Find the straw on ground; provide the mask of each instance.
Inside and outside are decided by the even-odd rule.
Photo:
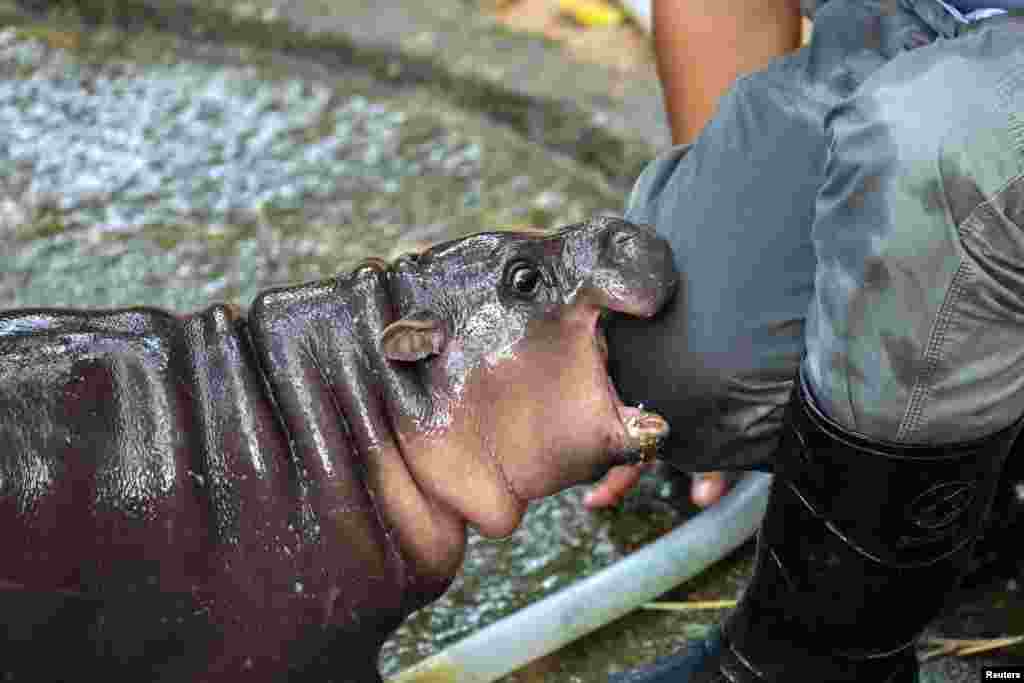
[[[932,648],[921,654],[921,660],[925,661],[941,656],[968,656],[1007,647],[1024,642],[1024,635],[995,638],[973,639],[939,638],[924,638],[919,645],[924,648]],[[694,611],[714,609],[730,609],[736,606],[737,600],[710,600],[708,601],[671,602],[650,602],[642,605],[642,609],[669,611]]]

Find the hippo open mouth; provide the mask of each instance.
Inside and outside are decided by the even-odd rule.
[[[608,370],[609,358],[607,336],[604,328],[610,314],[606,311],[599,316],[595,326],[595,343],[605,368],[605,376],[610,401],[623,427],[626,447],[622,455],[625,464],[645,463],[653,460],[659,447],[664,441],[670,432],[668,422],[658,414],[643,410],[643,403],[635,407],[625,405]]]

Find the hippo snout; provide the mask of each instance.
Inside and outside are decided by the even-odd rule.
[[[633,224],[620,220],[608,227],[605,239],[605,256],[613,264],[626,268],[643,267],[667,280],[674,280],[675,272],[668,243],[646,224]]]
[[[603,306],[611,310],[635,316],[649,317],[658,312],[673,295],[679,279],[669,243],[648,226],[635,224],[617,218],[603,218],[592,221],[598,232],[596,262],[587,274],[588,284]]]

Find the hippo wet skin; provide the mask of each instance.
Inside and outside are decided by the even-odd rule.
[[[491,538],[509,534],[520,522],[528,501],[594,478],[668,430],[659,416],[623,405],[606,373],[607,349],[601,322],[610,313],[652,317],[669,298],[678,280],[667,244],[649,229],[604,217],[548,234],[482,233],[388,263],[372,259],[342,277],[264,292],[245,314],[236,306],[216,305],[186,317],[150,308],[91,311],[32,309],[0,313],[0,681],[58,681],[108,675],[143,681],[377,681],[378,648],[404,617],[445,591],[462,560],[468,522]]]

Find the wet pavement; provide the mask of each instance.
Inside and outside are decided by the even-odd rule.
[[[0,234],[10,246],[0,256],[0,303],[6,306],[147,304],[188,310],[216,298],[249,301],[258,290],[283,281],[322,277],[351,267],[363,256],[388,254],[419,241],[448,239],[484,229],[568,223],[621,207],[621,196],[569,159],[558,159],[477,115],[449,107],[415,88],[395,89],[357,72],[345,74],[209,46],[187,46],[171,36],[150,35],[130,40],[106,29],[84,34],[36,29],[40,40],[20,40],[32,31],[6,29],[0,39],[0,126],[11,133],[0,142],[0,164],[11,171],[0,178]]]
[[[619,115],[649,106],[651,72],[642,76],[611,105],[594,98],[585,74],[574,91],[564,83],[519,75],[489,82],[478,66],[445,98],[422,65],[435,58],[448,65],[437,80],[454,79],[460,68],[439,39],[452,18],[423,19],[421,6],[403,15],[404,27],[388,24],[351,42],[374,3],[245,3],[226,8],[245,20],[237,41],[203,28],[206,40],[186,39],[157,13],[127,32],[55,18],[39,21],[0,7],[0,176],[0,307],[154,305],[185,311],[222,299],[246,303],[261,289],[284,282],[330,276],[369,256],[388,256],[419,245],[486,229],[561,225],[623,207],[626,172],[664,138],[656,120],[637,115],[634,137],[615,146]],[[380,666],[390,675],[493,621],[608,565],[669,530],[695,512],[685,504],[687,480],[652,472],[617,510],[594,513],[581,507],[582,487],[533,505],[520,531],[499,542],[472,536],[464,570],[442,600],[412,616],[385,646]],[[669,654],[719,620],[722,611],[687,613],[637,612],[508,677],[508,681],[602,681],[607,674]],[[1024,596],[1012,571],[980,579],[929,633],[964,638],[1024,633]],[[666,598],[681,600],[735,598],[748,579],[751,545]],[[1019,648],[988,657],[938,659],[925,665],[928,680],[975,680],[981,663],[1024,659]],[[278,45],[253,38],[253,18],[321,26],[316,40]],[[543,64],[560,58],[571,70],[575,65],[554,46],[496,33],[475,13],[466,21]],[[399,28],[422,37],[404,58],[392,35]],[[346,16],[352,18],[335,45],[324,36]],[[583,104],[567,109],[560,102],[576,93]],[[521,101],[532,102],[521,117],[508,114]],[[396,3],[376,4],[378,11],[396,13]],[[460,2],[465,14],[475,12],[474,3]],[[490,91],[494,98],[470,107]]]

